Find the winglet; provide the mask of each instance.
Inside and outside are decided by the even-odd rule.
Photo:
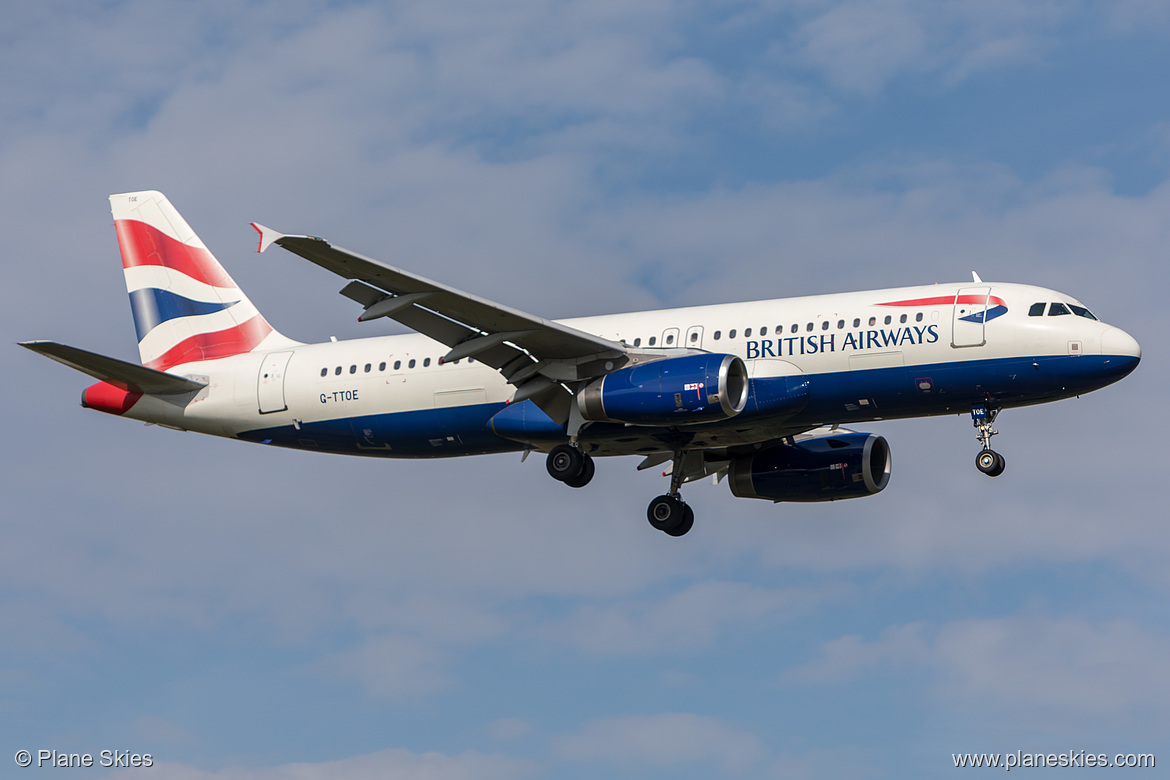
[[[273,243],[286,236],[285,235],[252,221],[251,225],[260,235],[258,249],[258,253],[262,253]]]
[[[983,280],[979,276],[973,269],[972,271],[973,283],[979,284],[983,284]]]

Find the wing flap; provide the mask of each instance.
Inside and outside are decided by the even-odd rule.
[[[174,395],[199,391],[208,385],[201,382],[51,341],[19,342],[19,345],[123,390],[152,395]]]

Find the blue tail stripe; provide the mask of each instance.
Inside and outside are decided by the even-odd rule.
[[[135,326],[139,342],[157,325],[175,318],[215,313],[226,309],[238,302],[216,303],[194,301],[169,291],[156,288],[145,288],[130,292],[130,299]]]

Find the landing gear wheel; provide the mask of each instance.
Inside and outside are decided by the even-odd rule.
[[[664,532],[673,537],[681,537],[692,529],[694,522],[694,510],[688,505],[684,504],[684,510],[685,514],[682,523],[676,528],[672,530],[667,530]]]
[[[579,477],[583,472],[585,455],[578,448],[567,444],[562,444],[555,447],[550,451],[546,463],[547,471],[553,478],[563,482]]]
[[[564,480],[565,485],[575,488],[579,488],[583,487],[589,483],[595,474],[596,469],[594,459],[587,454],[584,454],[581,472],[576,476]]]
[[[687,522],[689,512],[690,523],[693,524],[693,512],[677,497],[669,494],[657,497],[650,504],[647,511],[647,516],[650,523],[655,529],[674,535],[681,535],[690,529]]]
[[[998,476],[1003,473],[1006,467],[1006,462],[1003,456],[997,452],[995,452],[998,463],[996,467],[989,475],[993,477]]]
[[[1005,459],[998,453],[989,449],[983,449],[976,457],[976,466],[979,471],[989,476],[994,477],[1002,474],[1006,466]]]

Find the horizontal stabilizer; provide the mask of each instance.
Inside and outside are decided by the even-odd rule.
[[[50,341],[31,341],[18,343],[24,347],[121,389],[151,395],[173,395],[198,391],[207,384],[179,376]]]

